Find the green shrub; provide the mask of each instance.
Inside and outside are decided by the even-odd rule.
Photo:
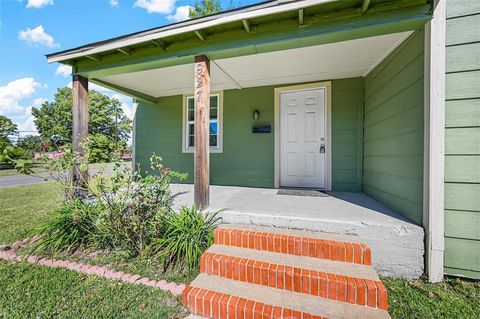
[[[199,260],[201,255],[209,246],[213,244],[214,239],[213,230],[215,225],[220,218],[217,216],[219,212],[211,213],[203,213],[194,206],[188,207],[183,206],[178,213],[171,211],[165,214],[165,218],[161,235],[154,242],[154,246],[163,262],[165,269],[171,266],[181,268],[186,268],[191,270],[198,266]]]
[[[172,178],[184,179],[186,176],[166,168],[161,163],[161,158],[154,155],[151,159],[151,167],[157,175],[143,177],[126,169],[121,169],[119,164],[115,164],[114,170],[110,177],[104,177],[98,178],[94,193],[97,199],[104,208],[104,213],[102,221],[99,226],[101,241],[111,248],[124,250],[133,256],[141,255],[150,244],[162,226],[164,213],[171,210],[173,199],[170,187]]]
[[[69,252],[73,252],[82,247],[88,247],[94,244],[94,240],[96,232],[96,223],[101,213],[102,207],[95,202],[89,203],[78,199],[65,203],[59,210],[54,211],[49,221],[39,229],[38,234],[42,235],[33,247],[33,251],[40,250],[42,253],[53,254],[64,251]]]

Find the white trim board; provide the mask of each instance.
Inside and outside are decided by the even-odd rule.
[[[423,224],[425,231],[425,240],[426,250],[425,259],[426,271],[431,282],[439,282],[443,280],[444,268],[444,183],[445,135],[445,62],[446,4],[446,0],[436,0],[434,4],[435,8],[433,19],[426,24],[425,35],[425,91],[424,144],[424,169]]]
[[[282,93],[325,88],[326,94],[325,96],[326,100],[326,158],[326,163],[325,168],[326,172],[325,191],[332,191],[332,152],[331,113],[331,83],[329,80],[324,82],[320,82],[280,87],[274,89],[274,187],[279,189],[280,185],[280,106],[280,94]]]

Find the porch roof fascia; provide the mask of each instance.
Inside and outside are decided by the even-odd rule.
[[[431,17],[429,4],[386,11],[371,9],[368,14],[361,14],[360,9],[346,13],[348,17],[339,18],[335,15],[331,19],[318,18],[314,21],[306,21],[302,27],[298,27],[293,20],[283,22],[279,28],[279,24],[263,26],[261,30],[250,32],[241,36],[233,31],[228,31],[221,34],[212,34],[207,41],[199,43],[199,39],[194,39],[173,45],[167,50],[160,51],[156,48],[149,48],[136,50],[135,54],[128,56],[121,54],[106,56],[100,61],[86,60],[78,61],[74,66],[74,73],[90,78],[99,78],[104,76],[141,71],[178,65],[192,63],[196,55],[203,54],[214,60],[290,49],[356,39],[386,34],[413,30],[421,28]]]
[[[58,52],[46,55],[48,63],[58,62],[62,62],[77,58],[90,56],[107,51],[114,50],[149,41],[153,41],[167,37],[200,30],[232,22],[241,21],[273,14],[291,11],[332,2],[337,2],[341,0],[303,0],[299,1],[283,0],[273,0],[267,2],[228,11],[221,13],[176,23],[153,29],[139,32],[86,45],[76,48]]]

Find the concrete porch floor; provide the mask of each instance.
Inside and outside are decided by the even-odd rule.
[[[354,235],[371,247],[373,267],[382,275],[409,278],[418,278],[423,274],[424,264],[424,232],[422,227],[417,225],[363,193],[347,192],[330,192],[324,197],[285,195],[279,195],[277,189],[270,189],[224,186],[210,186],[210,204],[208,211],[226,210],[221,213],[223,223],[249,224],[318,231],[335,234]],[[193,184],[173,184],[171,188],[175,198],[174,207],[178,208],[183,205],[191,205],[193,201]]]

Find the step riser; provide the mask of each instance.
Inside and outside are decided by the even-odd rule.
[[[386,310],[387,308],[387,293],[383,284],[379,281],[354,278],[299,268],[272,264],[270,263],[241,258],[210,253],[204,253],[201,258],[200,263],[200,271],[204,273],[244,282],[258,284],[274,288],[303,293],[339,301]]]
[[[244,248],[274,252],[294,255],[311,257],[367,265],[371,265],[371,250],[367,245],[358,243],[353,243],[330,240],[278,234],[256,231],[219,227],[215,229],[215,244],[240,247]]]
[[[269,305],[221,293],[189,286],[184,291],[182,295],[182,300],[184,304],[188,306],[191,312],[196,315],[208,318],[219,319],[274,319],[278,318],[305,319],[322,319],[322,317],[286,308]]]

